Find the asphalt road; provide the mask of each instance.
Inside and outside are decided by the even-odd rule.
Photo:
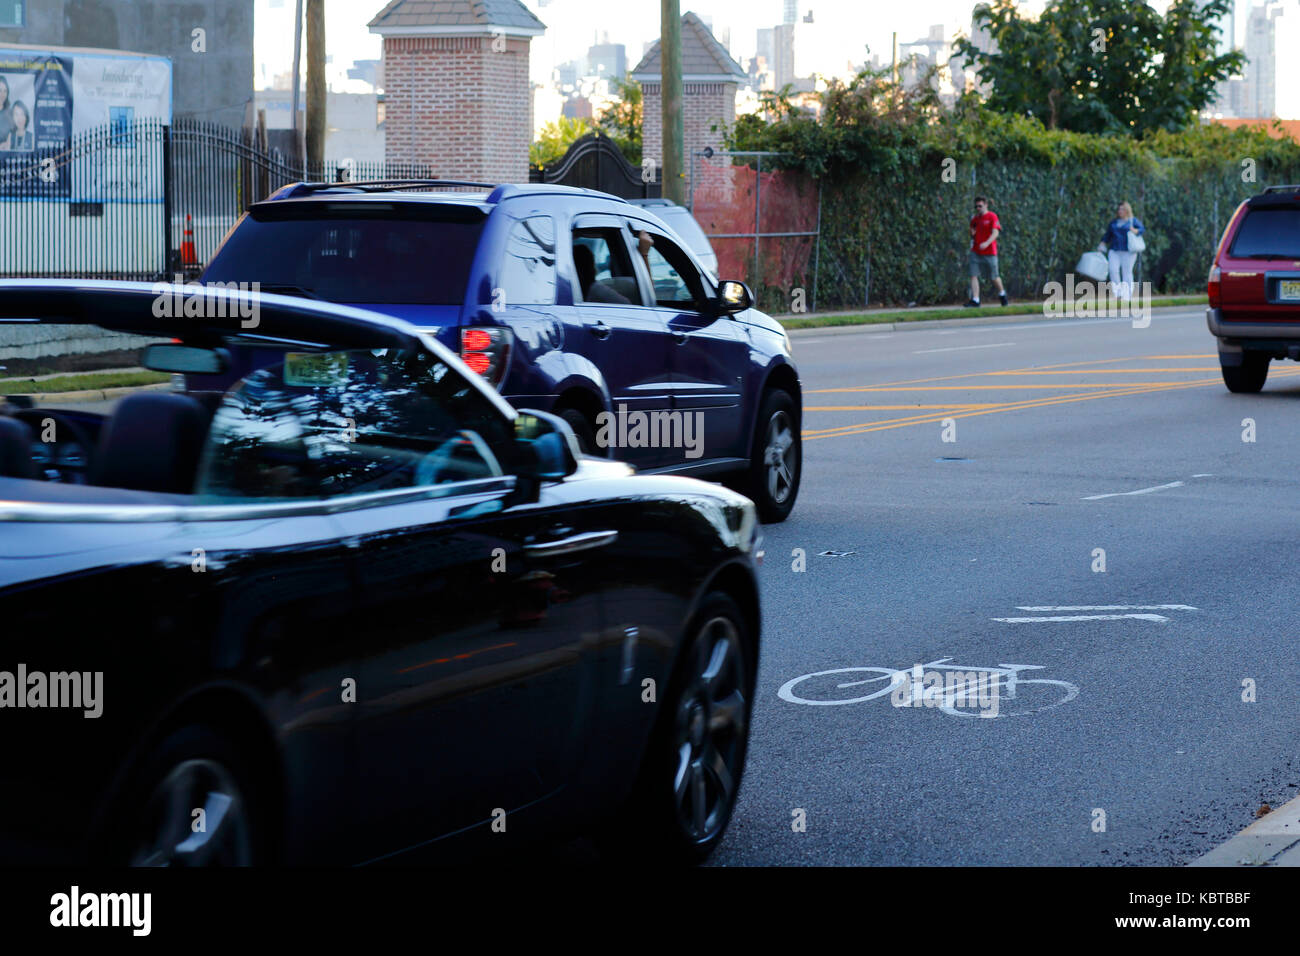
[[[766,529],[763,652],[747,772],[731,829],[714,864],[986,864],[1141,865],[1186,863],[1246,826],[1261,803],[1279,804],[1295,796],[1300,779],[1300,643],[1295,618],[1300,487],[1300,364],[1276,362],[1263,394],[1235,396],[1224,389],[1202,309],[1157,312],[1147,329],[1125,319],[1061,321],[884,333],[808,333],[793,338],[806,402],[803,487],[792,519]],[[930,707],[893,707],[889,696],[852,704],[812,705],[781,699],[781,686],[802,675],[848,667],[906,669],[945,658],[973,668],[1022,663],[1043,669],[1018,675],[1060,682],[1019,686],[997,719],[954,716]],[[838,700],[890,686],[882,671],[810,679],[791,690],[795,697]],[[863,687],[839,689],[839,681],[879,677]],[[1113,617],[1117,619],[1044,621],[1045,617]],[[1254,441],[1242,441],[1247,417],[1254,422]],[[1257,701],[1242,700],[1250,679]]]

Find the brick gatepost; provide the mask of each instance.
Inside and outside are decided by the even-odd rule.
[[[431,164],[438,177],[493,182],[527,182],[532,128],[529,53],[531,38],[542,34],[546,27],[517,0],[392,0],[369,24],[370,31],[382,36],[385,103],[385,154],[387,161]]]
[[[683,76],[684,171],[689,195],[692,155],[708,146],[718,149],[722,146],[722,127],[735,122],[735,100],[739,81],[748,76],[694,12],[683,14],[681,28]],[[657,174],[662,170],[662,99],[660,43],[656,41],[630,75],[642,86],[643,105],[642,156],[655,161]],[[715,124],[720,128],[715,132],[710,129]]]

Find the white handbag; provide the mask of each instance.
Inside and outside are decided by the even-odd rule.
[[[1128,250],[1132,252],[1139,253],[1144,252],[1146,248],[1145,240],[1141,234],[1129,233],[1127,240]]]
[[[1106,258],[1099,253],[1094,251],[1083,253],[1075,269],[1076,273],[1096,281],[1102,281],[1108,277],[1108,266]]]

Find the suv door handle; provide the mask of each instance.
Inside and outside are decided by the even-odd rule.
[[[594,336],[602,340],[606,339],[611,335],[612,328],[602,321],[598,321],[593,325],[588,328]]]
[[[615,530],[582,533],[566,538],[536,543],[525,544],[523,549],[526,555],[537,558],[563,555],[606,546],[617,540],[619,533]]]

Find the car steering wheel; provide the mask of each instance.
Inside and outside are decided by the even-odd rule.
[[[62,483],[85,484],[89,473],[92,443],[85,429],[63,413],[42,409],[24,409],[13,413],[13,417],[29,425],[38,437],[32,448],[32,457],[40,473],[39,480]],[[47,427],[47,422],[53,425],[54,441],[47,442],[39,439]]]

